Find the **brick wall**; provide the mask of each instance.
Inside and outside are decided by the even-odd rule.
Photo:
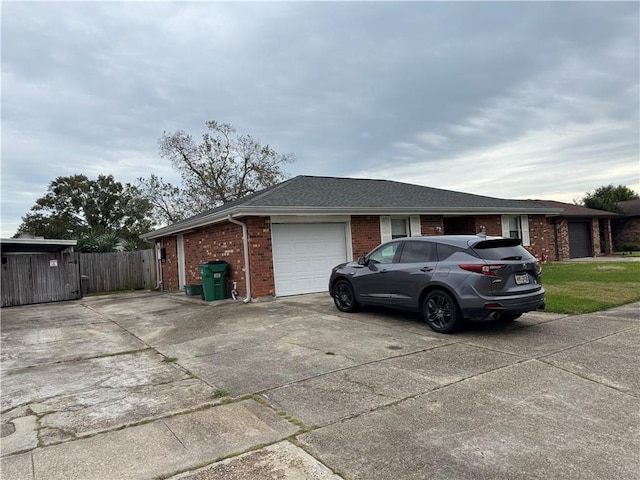
[[[179,286],[178,273],[177,250],[177,245],[176,236],[171,237],[165,237],[160,240],[165,250],[165,259],[162,263],[162,272],[163,290],[167,290],[171,291],[178,290]]]
[[[249,250],[252,297],[257,298],[271,296],[275,296],[275,284],[273,266],[271,224],[269,217],[248,217],[241,220],[247,224],[249,239]],[[245,285],[238,284],[239,291],[246,296]]]
[[[360,257],[365,255],[379,244],[381,239],[380,224],[379,216],[351,216],[351,232],[352,242],[353,260],[356,260]]]
[[[591,218],[591,227],[592,247],[592,251],[594,256],[602,256],[600,237],[600,233],[599,218]]]
[[[601,250],[602,254],[610,254],[613,252],[612,229],[611,220],[607,218],[599,219],[600,231],[600,238]]]
[[[561,260],[570,258],[569,232],[568,227],[568,220],[565,218],[556,218],[557,239],[558,251],[558,256],[553,258],[555,260]],[[549,218],[548,222],[553,228],[553,220]]]
[[[199,228],[191,232],[184,234],[185,278],[187,284],[201,284],[199,264],[210,260],[223,260],[228,263],[227,280],[227,295],[231,290],[233,281],[237,282],[239,296],[246,296],[246,288],[242,231],[242,226],[228,222],[222,222]],[[241,220],[247,224],[249,239],[249,256],[251,264],[251,275],[252,297],[262,297],[274,294],[273,262],[271,248],[271,230],[269,218],[249,217]],[[164,290],[178,290],[177,240],[175,235],[163,238],[166,251],[166,259],[162,267]]]
[[[473,234],[478,233],[476,226],[476,221],[475,217],[467,216],[463,216],[461,217],[448,217],[443,219],[443,226],[444,234],[449,235],[456,235]]]
[[[421,236],[427,236],[442,235],[444,232],[444,228],[443,217],[439,216],[421,216]]]
[[[528,251],[538,259],[555,260],[555,244],[553,226],[544,215],[528,215],[530,245],[525,247]]]
[[[625,245],[634,246],[640,246],[640,217],[627,217],[620,222],[622,226],[616,226],[614,237],[615,250],[621,251]]]

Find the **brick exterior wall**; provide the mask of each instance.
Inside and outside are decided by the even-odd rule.
[[[625,246],[636,246],[636,249],[640,247],[640,217],[628,217],[621,220],[621,225],[615,229],[614,240],[615,249],[618,251],[622,251]]]
[[[233,281],[237,282],[239,296],[246,296],[246,288],[242,231],[242,226],[229,222],[222,222],[199,228],[183,235],[185,260],[185,279],[187,284],[201,284],[199,264],[211,260],[223,260],[228,263],[227,280],[227,295],[231,290]],[[240,220],[247,224],[249,239],[249,256],[251,267],[251,277],[252,297],[262,297],[274,295],[274,282],[271,243],[271,230],[269,218],[249,217]],[[162,238],[166,251],[166,258],[162,265],[163,285],[164,290],[174,291],[179,289],[176,235]]]
[[[249,255],[252,297],[257,298],[271,296],[275,296],[275,284],[273,267],[272,244],[271,223],[269,217],[248,217],[240,220],[247,224],[249,239]],[[242,295],[246,295],[244,281],[241,286],[239,281],[238,288]]]
[[[540,260],[556,260],[555,255],[555,246],[553,226],[544,215],[528,215],[530,245],[525,247],[530,253]]]
[[[444,234],[444,229],[443,218],[440,216],[420,216],[421,224],[421,236],[431,236],[440,235]]]
[[[592,251],[594,256],[602,256],[601,248],[600,235],[599,218],[591,218],[591,227],[592,247]]]
[[[381,237],[380,226],[380,220],[379,216],[351,216],[351,230],[353,258],[354,261],[365,255],[378,245],[380,244]]]
[[[177,241],[175,236],[170,237],[163,237],[160,242],[165,250],[165,259],[162,263],[162,272],[163,290],[175,291],[179,289],[178,267],[177,256]]]

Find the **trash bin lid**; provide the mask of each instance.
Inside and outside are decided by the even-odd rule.
[[[219,264],[227,264],[227,262],[222,260],[211,260],[213,261],[209,261],[201,263],[200,265],[204,265]]]

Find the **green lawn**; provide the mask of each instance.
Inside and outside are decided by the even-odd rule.
[[[542,283],[546,291],[547,306],[546,311],[557,313],[567,313],[572,314],[593,312],[606,309],[640,300],[640,262],[572,263],[554,263],[543,265]]]

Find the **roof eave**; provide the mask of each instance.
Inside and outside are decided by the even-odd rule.
[[[77,240],[67,240],[45,239],[38,239],[16,238],[0,238],[0,244],[7,244],[30,245],[40,245],[63,246],[68,247],[77,245]]]
[[[412,207],[322,207],[260,206],[236,206],[194,219],[167,226],[140,236],[143,240],[150,240],[182,232],[203,226],[228,220],[229,215],[234,217],[284,215],[408,215],[412,214],[421,215],[499,215],[504,214],[521,215],[525,214],[556,215],[562,210],[554,208],[528,207]]]

